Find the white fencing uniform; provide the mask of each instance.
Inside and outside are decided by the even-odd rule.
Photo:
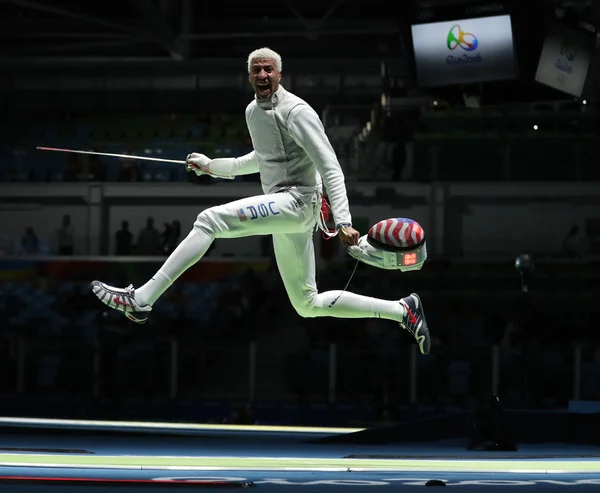
[[[246,120],[254,150],[243,157],[213,159],[205,167],[220,176],[247,174],[259,172],[264,195],[250,197],[210,208],[200,213],[190,234],[180,244],[153,278],[143,286],[135,290],[136,302],[151,304],[188,268],[197,262],[206,252],[214,239],[272,234],[276,261],[286,290],[293,306],[300,315],[305,317],[332,316],[344,318],[377,317],[400,321],[406,312],[398,301],[387,301],[340,291],[318,293],[315,278],[315,258],[313,236],[321,208],[322,187],[325,186],[336,225],[351,224],[351,220],[343,172],[317,113],[303,100],[280,86],[269,101],[253,100],[246,109]]]

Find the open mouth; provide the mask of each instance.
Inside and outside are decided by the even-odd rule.
[[[256,87],[257,93],[261,96],[266,96],[270,94],[271,89],[270,85],[267,81],[266,83],[257,83]]]

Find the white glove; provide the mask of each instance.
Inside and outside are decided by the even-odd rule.
[[[194,171],[198,177],[199,176],[210,173],[207,167],[211,160],[206,155],[198,153],[190,153],[186,158],[186,171]]]
[[[396,253],[394,252],[389,252],[376,248],[367,242],[367,235],[363,235],[356,244],[346,248],[347,253],[352,257],[368,265],[379,268],[389,270],[397,270]]]
[[[426,250],[426,243],[421,247],[425,255],[423,260],[418,264],[407,266],[403,266],[400,256],[403,253],[399,252],[387,251],[376,247],[370,244],[367,239],[367,235],[364,235],[359,239],[357,244],[346,248],[347,253],[353,258],[371,266],[387,270],[399,270],[403,272],[421,269],[427,257]]]

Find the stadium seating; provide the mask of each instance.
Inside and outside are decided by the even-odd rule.
[[[594,155],[598,129],[597,118],[593,112],[553,111],[517,108],[508,108],[501,110],[429,110],[423,111],[412,139],[413,159],[412,171],[408,179],[423,182],[436,180],[457,181],[582,181],[599,180],[600,174]]]
[[[36,146],[57,147],[182,160],[191,152],[200,151],[212,157],[238,156],[250,151],[251,143],[243,115],[219,114],[209,115],[120,115],[112,114],[54,120],[49,118],[18,122],[12,131],[19,133],[12,148],[0,150],[0,182],[127,181],[173,182],[190,180],[184,168],[173,165],[103,156],[89,156],[35,150]],[[593,111],[554,110],[546,108],[509,108],[483,109],[424,109],[412,126],[414,133],[411,138],[414,151],[414,161],[411,173],[402,179],[423,182],[435,180],[467,181],[600,180],[594,149],[598,130],[598,119]],[[351,176],[357,170],[356,143],[362,124],[346,115],[343,122],[330,117],[326,130],[347,174]]]

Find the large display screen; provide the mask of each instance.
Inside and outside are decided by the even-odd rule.
[[[514,49],[511,19],[509,15],[494,16],[411,25],[412,40],[416,65],[417,81],[420,86],[440,86],[516,79],[518,75]]]
[[[535,77],[535,81],[576,97],[580,97],[584,87],[591,60],[596,38],[588,33],[577,30],[557,22],[551,22],[548,26]]]

